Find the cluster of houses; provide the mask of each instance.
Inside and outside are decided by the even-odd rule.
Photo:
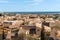
[[[60,27],[60,21],[56,19],[53,19],[52,16],[47,15],[43,15],[31,14],[17,14],[15,15],[4,15],[0,16],[0,34],[3,34],[3,30],[4,30],[4,34],[6,34],[6,39],[10,38],[16,35],[17,33],[19,35],[21,33],[26,33],[24,34],[28,35],[32,34],[40,37],[41,33],[41,31],[43,24],[42,24],[45,20],[44,26],[45,32],[47,32],[45,33],[50,32],[50,36],[53,37],[57,36],[55,37],[58,38],[60,37],[60,30],[58,29],[54,30],[54,27],[55,29],[59,24]],[[55,34],[55,30],[57,34],[56,36]],[[45,19],[42,18],[45,17]],[[56,26],[56,27],[55,27],[55,26]]]

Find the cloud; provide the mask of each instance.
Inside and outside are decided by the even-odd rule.
[[[31,1],[23,1],[26,2],[30,3],[28,2],[33,3],[29,5],[39,5],[39,3],[40,3],[44,0],[33,0]]]
[[[0,0],[0,3],[8,3],[8,1],[6,0]]]
[[[33,1],[38,3],[43,1],[41,0],[33,0]]]
[[[44,0],[33,0],[34,2],[34,3],[30,5],[38,5]]]
[[[44,0],[33,0],[31,1],[23,1],[26,2],[42,2]]]

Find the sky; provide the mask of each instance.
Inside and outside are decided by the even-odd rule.
[[[60,0],[0,0],[0,12],[35,12],[48,11],[60,11]]]

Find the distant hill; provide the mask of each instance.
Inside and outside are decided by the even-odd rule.
[[[2,12],[5,14],[60,14],[60,12]]]

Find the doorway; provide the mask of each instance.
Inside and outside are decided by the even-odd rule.
[[[36,28],[31,28],[30,30],[30,34],[36,34]]]

